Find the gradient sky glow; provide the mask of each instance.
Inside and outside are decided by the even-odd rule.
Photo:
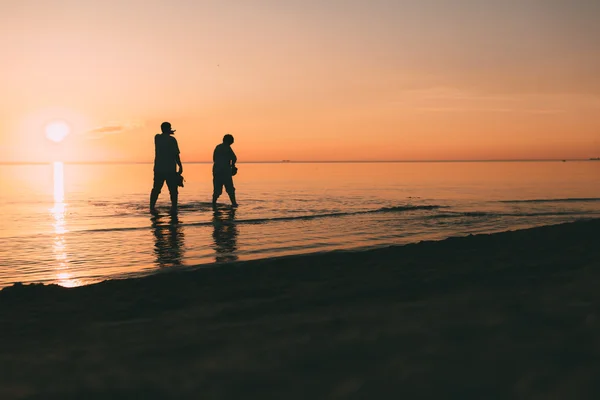
[[[0,6],[0,46],[3,55],[0,70],[0,161],[152,161],[154,136],[163,120],[172,121],[185,161],[207,161],[225,132],[236,136],[235,149],[241,161],[318,160],[510,159],[535,158],[583,158],[600,156],[600,1],[591,0],[318,0],[211,0],[3,0]],[[59,146],[46,139],[44,127],[50,122],[63,120],[70,125],[72,134]]]

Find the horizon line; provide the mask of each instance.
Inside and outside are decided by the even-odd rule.
[[[472,162],[545,162],[588,161],[598,161],[598,158],[549,158],[545,159],[444,159],[440,160],[430,159],[400,160],[317,160],[313,161],[305,160],[290,160],[268,161],[241,161],[237,164],[282,164],[333,163],[449,163]],[[86,165],[97,164],[153,164],[153,161],[62,161],[65,164],[82,164]],[[53,161],[41,161],[37,162],[31,161],[0,161],[0,165],[44,165],[61,161],[57,160]],[[212,164],[212,161],[184,161],[183,164]]]

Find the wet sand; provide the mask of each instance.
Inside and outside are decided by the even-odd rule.
[[[239,399],[446,398],[469,399],[589,399],[600,397],[600,219],[489,235],[480,235],[353,253],[342,252],[242,262],[209,269],[163,274],[69,289],[56,286],[16,285],[0,291],[0,399]]]

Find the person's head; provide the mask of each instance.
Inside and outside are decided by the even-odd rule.
[[[223,138],[223,143],[230,145],[234,143],[234,137],[230,134],[225,134]]]
[[[165,134],[172,134],[176,131],[171,128],[171,123],[167,122],[163,122],[161,125],[161,132]]]

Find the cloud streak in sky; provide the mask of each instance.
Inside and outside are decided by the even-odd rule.
[[[140,122],[129,122],[127,123],[109,123],[99,127],[97,127],[86,132],[86,136],[91,139],[100,139],[109,135],[122,134],[144,126],[144,123]]]

